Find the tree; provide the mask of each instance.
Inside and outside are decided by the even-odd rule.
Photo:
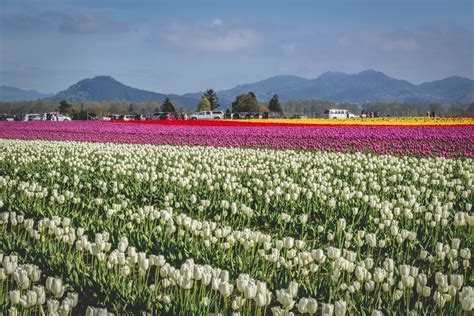
[[[264,113],[262,112],[268,112],[269,110],[267,105],[263,103],[259,103],[259,108],[258,112]]]
[[[132,103],[130,103],[128,108],[128,112],[131,114],[136,114],[136,109],[134,104]]]
[[[276,112],[280,113],[282,112],[282,108],[280,102],[279,104],[279,99],[277,94],[274,94],[269,102],[268,106],[268,110],[272,112]]]
[[[62,100],[59,105],[57,110],[61,113],[64,114],[69,114],[70,110],[71,112],[72,104],[68,103],[66,100]]]
[[[208,98],[202,97],[198,105],[197,111],[207,111],[211,110],[211,104]]]
[[[464,115],[471,116],[473,116],[474,114],[474,102],[470,104],[466,109]]]
[[[104,116],[102,115],[106,114],[105,108],[100,104],[96,102],[92,102],[86,105],[86,111],[91,113],[95,113],[97,115]]]
[[[232,112],[258,112],[259,110],[259,104],[257,99],[254,93],[252,92],[248,92],[250,93],[245,93],[240,95],[236,97],[236,99],[232,104]]]
[[[423,116],[426,114],[427,108],[426,106],[419,104],[410,104],[406,103],[402,104],[401,103],[381,102],[372,102],[364,105],[362,109],[367,112],[378,112],[382,116],[389,116],[395,117],[402,116]]]
[[[220,106],[219,101],[219,99],[217,93],[212,89],[207,89],[203,95],[203,98],[206,98],[210,103],[210,110],[214,110]]]
[[[461,116],[465,115],[464,107],[460,104],[452,104],[449,109],[449,115],[456,116]]]
[[[434,103],[429,106],[429,107],[432,114],[435,113],[435,115],[440,115],[444,113],[444,106],[442,104],[438,103]]]
[[[173,104],[169,98],[167,97],[161,106],[161,112],[176,112],[175,106]]]

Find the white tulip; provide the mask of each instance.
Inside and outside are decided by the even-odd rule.
[[[9,298],[10,302],[12,305],[16,305],[19,304],[20,300],[20,298],[21,294],[19,290],[11,290],[9,293]]]
[[[459,299],[461,303],[462,309],[465,311],[470,312],[474,310],[474,288],[469,286],[465,286],[462,290],[459,295]]]
[[[298,290],[299,286],[297,282],[293,281],[289,283],[288,288],[288,293],[294,297],[297,297],[298,293]]]
[[[257,294],[257,287],[255,284],[251,283],[249,283],[244,289],[244,295],[246,299],[253,299]]]
[[[227,297],[231,295],[233,291],[233,285],[230,284],[226,282],[221,282],[218,287],[220,293],[225,297]]]
[[[47,306],[48,314],[53,314],[57,312],[59,308],[60,302],[56,300],[49,299],[48,301],[47,299]]]
[[[463,275],[453,274],[450,277],[450,281],[451,285],[452,285],[458,288],[461,288],[463,284],[464,277]]]
[[[334,307],[335,315],[338,316],[343,316],[346,314],[347,308],[347,304],[346,302],[342,300],[339,300],[335,302]]]
[[[288,291],[284,290],[277,290],[276,294],[278,302],[279,302],[286,307],[285,308],[289,310],[290,309],[292,308],[295,302],[294,303],[293,296]]]
[[[329,303],[323,303],[322,306],[322,315],[325,316],[332,316],[334,313],[334,305]]]
[[[308,303],[308,299],[306,298],[301,298],[298,303],[297,306],[299,313],[304,314],[308,312],[308,308],[307,307]]]
[[[266,294],[259,293],[255,296],[254,300],[257,306],[261,307],[265,306],[269,304],[269,302],[267,302],[267,298]]]

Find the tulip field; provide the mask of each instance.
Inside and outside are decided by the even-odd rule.
[[[145,121],[105,122],[89,121],[55,122],[42,121],[32,122],[0,122],[0,138],[20,139],[101,142],[165,144],[174,145],[185,145],[264,148],[350,152],[363,152],[379,154],[456,157],[467,157],[474,158],[474,118],[464,118],[462,119],[438,119],[427,123],[421,119],[415,120],[351,120],[352,124],[336,125],[329,119],[330,125],[322,125],[316,120],[315,124],[288,123],[298,120],[260,122],[216,120],[212,121]],[[353,125],[360,121],[365,125]],[[306,122],[313,123],[312,119]]]
[[[474,313],[474,280],[472,252],[474,247],[474,119],[446,119],[426,123],[424,119],[353,121],[358,124],[278,121],[260,123],[251,121],[114,123],[106,122],[0,122],[0,315],[402,315],[468,315]]]

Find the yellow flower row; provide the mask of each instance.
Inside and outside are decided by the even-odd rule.
[[[327,125],[405,125],[409,126],[416,125],[474,125],[474,117],[440,117],[436,118],[422,117],[385,117],[383,118],[362,118],[340,119],[326,119],[322,118],[300,119],[261,119],[239,120],[232,120],[234,121],[268,123],[302,124]]]

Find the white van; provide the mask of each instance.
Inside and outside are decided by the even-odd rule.
[[[38,114],[25,114],[23,120],[26,121],[41,121],[42,119],[42,115]]]
[[[224,119],[224,112],[222,111],[204,111],[200,112],[197,112],[192,114],[190,117],[191,120],[203,120],[220,119]]]
[[[338,119],[355,118],[356,116],[348,111],[349,110],[341,109],[329,109],[324,111],[323,117],[331,119]]]

